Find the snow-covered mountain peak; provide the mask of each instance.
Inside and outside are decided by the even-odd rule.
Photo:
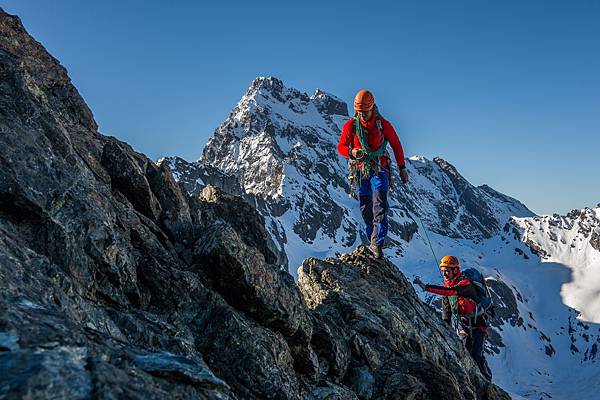
[[[202,160],[218,168],[224,172],[238,176],[245,191],[263,198],[275,199],[280,198],[283,192],[284,177],[289,176],[287,183],[293,184],[295,171],[285,171],[285,166],[293,166],[304,171],[301,176],[321,164],[336,164],[336,169],[341,168],[335,149],[339,132],[343,123],[347,118],[347,105],[338,98],[318,89],[313,96],[285,86],[281,80],[273,77],[259,77],[254,80],[244,96],[232,111],[228,119],[218,128],[204,149]]]
[[[266,115],[276,125],[281,126],[287,124],[314,126],[321,126],[329,128],[337,128],[334,120],[348,117],[348,106],[344,101],[320,89],[316,89],[315,93],[311,96],[294,88],[288,87],[280,80],[274,77],[259,77],[254,80],[232,113],[235,119],[239,121],[246,120],[250,117],[256,119]],[[245,133],[251,133],[252,129],[247,129]]]
[[[306,102],[310,101],[310,97],[306,94],[294,88],[289,88],[285,86],[281,80],[271,76],[269,77],[258,77],[252,82],[245,95],[242,101],[246,98],[250,99],[254,98],[259,99],[263,99],[271,101],[285,103],[295,99]]]
[[[302,113],[303,109],[297,105],[302,104],[307,107],[307,103],[311,103],[315,105],[319,111],[325,115],[337,115],[348,116],[348,106],[344,101],[330,93],[321,89],[317,88],[312,96],[297,89],[285,86],[282,80],[275,77],[270,76],[268,77],[257,77],[250,85],[240,103],[255,101],[258,105],[269,106],[269,103],[284,103],[293,111]]]

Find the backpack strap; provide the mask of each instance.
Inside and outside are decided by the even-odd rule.
[[[376,124],[381,136],[382,136],[382,139],[385,139],[385,137],[383,134],[383,125],[380,114],[378,113],[377,112],[376,119]]]
[[[455,282],[459,282],[464,279],[468,280],[469,283],[473,286],[476,293],[477,298],[468,298],[471,300],[475,302],[477,307],[481,300],[477,288],[482,286],[479,283],[469,278],[466,274],[462,273],[461,273]]]

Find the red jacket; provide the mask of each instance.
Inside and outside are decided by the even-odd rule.
[[[457,305],[458,311],[463,327],[473,326],[487,333],[487,325],[483,316],[473,317],[476,309],[478,297],[477,291],[473,284],[465,277],[459,276],[452,281],[444,280],[444,286],[426,285],[426,291],[435,294],[445,296],[442,303],[442,315],[443,319],[449,321],[451,313],[450,304],[448,300],[448,296],[457,296]]]
[[[355,134],[354,117],[344,124],[338,146],[338,151],[343,157],[348,158],[350,157],[349,151],[350,147],[355,148],[362,148],[357,134]],[[391,146],[398,164],[402,169],[405,165],[404,154],[403,149],[397,134],[392,125],[382,117],[379,117],[381,121],[383,130],[383,137],[388,141]],[[360,120],[361,125],[366,128],[367,134],[367,143],[370,151],[375,151],[381,146],[383,139],[376,122],[376,113],[375,112],[369,121],[365,122]],[[381,166],[386,166],[386,160],[382,157],[381,162]]]

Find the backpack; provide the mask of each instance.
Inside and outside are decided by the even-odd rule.
[[[489,316],[494,317],[495,315],[491,295],[484,278],[480,271],[474,268],[469,268],[462,271],[462,276],[470,281],[476,289],[478,296],[477,306],[474,315],[475,317],[482,316]]]

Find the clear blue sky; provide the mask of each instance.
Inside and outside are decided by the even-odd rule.
[[[408,155],[440,156],[453,163],[472,184],[486,184],[519,199],[537,213],[563,212],[600,203],[600,1],[412,1],[408,2],[304,1],[215,1],[201,2],[0,0],[0,8],[20,16],[29,32],[66,66],[74,83],[94,113],[101,132],[118,137],[154,159],[167,155],[179,155],[189,160],[197,159],[212,132],[226,117],[256,76],[274,75],[290,86],[312,93],[317,86],[349,102],[359,88],[371,88],[382,111],[396,127]]]

